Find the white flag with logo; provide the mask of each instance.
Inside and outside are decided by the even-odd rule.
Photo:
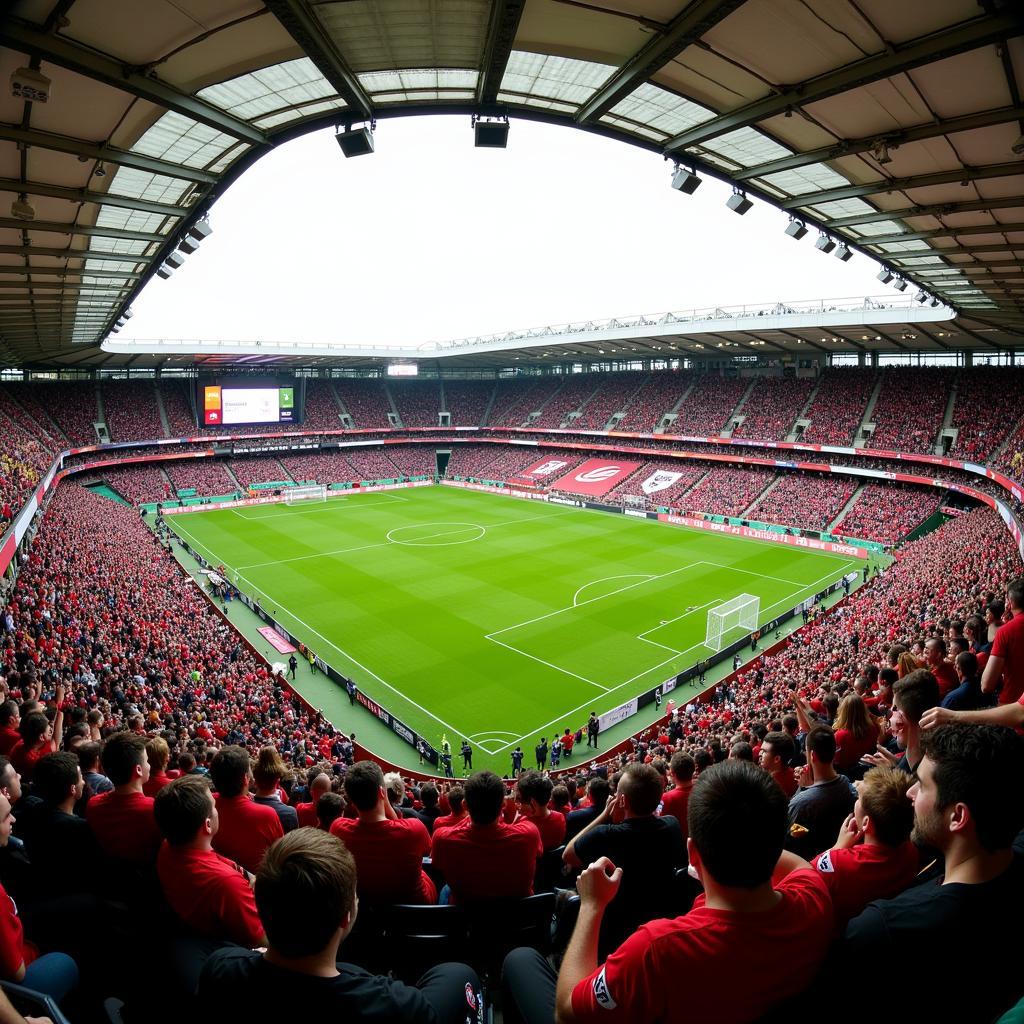
[[[684,475],[680,472],[675,472],[659,470],[650,476],[642,483],[641,488],[644,493],[649,495],[669,488]]]

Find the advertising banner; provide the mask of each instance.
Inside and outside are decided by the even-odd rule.
[[[555,482],[553,486],[557,489],[570,492],[595,496],[606,494],[642,464],[638,462],[628,462],[613,458],[597,458],[588,460],[578,467]]]
[[[550,481],[557,474],[564,471],[571,463],[567,458],[549,458],[539,460],[526,469],[516,474],[516,478],[523,479],[528,478],[540,481]]]
[[[819,550],[866,559],[869,554],[867,549],[852,545],[833,542],[827,542],[808,537],[800,537],[782,533],[714,522],[669,514],[659,514],[657,518],[662,522],[754,539]]]
[[[657,470],[644,480],[641,485],[641,490],[646,495],[652,495],[661,491],[667,490],[684,475],[680,472],[662,470]]]

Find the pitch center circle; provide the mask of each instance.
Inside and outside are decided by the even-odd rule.
[[[431,547],[455,545],[469,543],[482,539],[486,533],[486,529],[477,524],[450,522],[434,522],[394,528],[387,532],[386,539],[389,543],[411,546]]]

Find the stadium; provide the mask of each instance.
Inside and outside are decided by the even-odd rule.
[[[1024,15],[1015,2],[798,0],[372,0],[18,1],[0,19],[6,92],[0,143],[0,777],[0,1023],[273,1020],[288,1012],[372,1021],[780,1021],[819,1003],[841,1020],[863,1019],[861,1001],[834,999],[884,972],[905,980],[892,1011],[1011,1022],[1024,1011],[1012,943],[990,937],[1024,902],[1024,538],[1024,277]],[[422,317],[474,304],[472,262],[490,275],[484,320],[492,333],[398,342],[419,291],[395,269],[391,299],[361,340],[364,279],[384,275],[368,224],[412,247],[418,224],[388,221],[384,139],[415,120],[428,140],[441,114],[457,121],[515,217],[560,185],[500,176],[521,132],[554,130],[661,164],[664,207],[690,211],[708,193],[727,197],[687,226],[677,309],[607,316],[632,298],[633,261],[654,279],[684,235],[657,215],[622,237],[613,197],[586,212],[597,233],[547,241],[581,264],[591,248],[610,307],[521,329],[550,264],[524,279],[501,256],[518,250],[505,221],[476,210],[462,256],[430,259],[455,283]],[[323,138],[352,186],[345,239],[329,217],[305,224],[304,187],[239,205],[274,159],[311,160],[304,143]],[[259,276],[272,259],[291,260],[337,299],[327,338],[307,329],[313,296]],[[839,281],[869,267],[871,294],[763,298],[764,282]],[[294,318],[292,337],[229,338],[215,324]],[[577,311],[570,276],[549,283],[555,309]],[[461,222],[442,192],[415,219]],[[927,980],[942,970],[962,982],[952,997]],[[180,288],[199,277],[219,309]],[[222,251],[249,290],[231,293]],[[276,239],[281,216],[299,233]]]

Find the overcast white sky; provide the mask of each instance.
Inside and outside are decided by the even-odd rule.
[[[254,339],[381,344],[414,344],[563,322],[750,302],[867,296],[891,292],[874,279],[878,264],[858,254],[846,265],[813,249],[813,231],[798,243],[783,234],[786,216],[760,202],[743,218],[724,208],[729,188],[710,178],[690,197],[669,188],[670,165],[653,153],[570,129],[513,120],[507,150],[475,150],[468,116],[388,119],[378,125],[375,154],[346,161],[327,129],[274,149],[236,182],[211,211],[212,235],[169,281],[154,280],[134,304],[135,315],[120,338]]]

